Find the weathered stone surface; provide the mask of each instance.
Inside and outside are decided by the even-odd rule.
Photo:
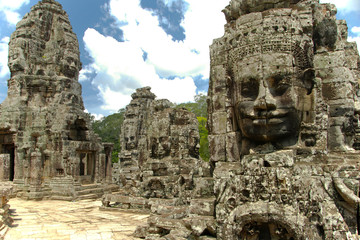
[[[9,229],[9,225],[10,227],[13,222],[13,218],[12,220],[10,210],[10,206],[8,203],[10,196],[12,195],[13,187],[11,183],[1,183],[0,186],[0,195],[1,199],[0,204],[0,239],[4,239],[4,237],[8,231]]]
[[[210,152],[213,171],[217,228],[215,237],[221,239],[357,239],[358,230],[358,180],[360,176],[358,146],[359,110],[359,55],[354,51],[356,47],[346,41],[347,35],[346,24],[335,19],[336,9],[332,4],[319,4],[318,0],[300,1],[277,1],[233,0],[224,11],[227,21],[224,37],[215,40],[211,48],[211,71],[209,91],[209,126]],[[225,132],[221,124],[225,121],[228,125]],[[226,113],[226,119],[218,118]],[[219,97],[226,92],[226,98]]]
[[[9,46],[9,66],[11,73],[11,77],[8,81],[8,95],[0,108],[0,157],[3,161],[0,172],[1,181],[13,181],[18,196],[36,199],[47,198],[76,199],[82,189],[81,184],[91,183],[102,184],[111,182],[111,144],[101,144],[98,136],[94,134],[90,128],[90,120],[88,114],[84,112],[84,107],[81,95],[81,86],[78,81],[79,70],[81,69],[78,41],[71,27],[68,16],[59,3],[53,0],[43,0],[33,7],[17,25],[16,31],[11,35]]]

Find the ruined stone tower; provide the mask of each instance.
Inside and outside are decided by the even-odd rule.
[[[217,239],[357,239],[359,232],[359,199],[360,159],[358,144],[359,120],[359,79],[360,61],[356,44],[347,42],[347,27],[345,21],[336,20],[336,6],[329,4],[319,4],[319,0],[284,0],[280,1],[232,0],[224,11],[227,20],[224,37],[215,40],[211,48],[211,77],[209,89],[209,131],[211,163],[214,168],[213,176],[215,180]]]
[[[16,30],[11,36],[9,47],[9,66],[11,73],[11,77],[8,81],[8,96],[0,106],[0,178],[4,181],[13,181],[19,196],[37,199],[47,197],[63,199],[75,199],[81,189],[81,184],[92,183],[101,184],[111,181],[111,144],[101,144],[100,139],[90,130],[90,120],[88,114],[84,112],[84,107],[81,95],[81,86],[78,81],[78,77],[81,66],[78,41],[71,27],[68,16],[60,4],[53,0],[42,0],[30,10],[17,25]]]
[[[126,108],[120,139],[122,149],[119,155],[119,163],[114,165],[119,169],[113,173],[113,178],[121,187],[120,192],[115,194],[106,194],[103,198],[104,209],[114,209],[114,207],[149,211],[153,209],[162,208],[182,210],[196,194],[201,196],[202,189],[197,189],[199,179],[210,176],[210,167],[199,158],[199,141],[198,122],[195,114],[185,109],[173,108],[171,102],[165,99],[156,100],[149,86],[137,90],[132,96],[132,100]]]

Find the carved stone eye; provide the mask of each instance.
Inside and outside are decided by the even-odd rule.
[[[274,76],[269,79],[269,85],[270,91],[273,96],[280,96],[284,94],[291,86],[291,76],[287,74],[283,75],[282,75],[279,74]]]
[[[241,93],[242,97],[252,99],[250,100],[255,100],[258,95],[259,91],[259,83],[255,78],[251,78],[249,79],[245,79],[241,84]]]
[[[230,211],[234,210],[236,206],[236,201],[235,197],[230,197],[226,202],[226,208]]]

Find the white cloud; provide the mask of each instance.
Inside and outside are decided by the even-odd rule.
[[[354,36],[350,36],[348,37],[348,41],[352,42],[356,42],[357,43],[357,47],[360,55],[360,28],[359,26],[355,26],[351,28],[351,32],[352,32]]]
[[[139,87],[150,86],[158,98],[165,98],[178,103],[192,101],[197,89],[193,79],[201,74],[205,79],[209,77],[209,68],[210,64],[209,53],[209,47],[214,39],[223,36],[225,20],[221,10],[228,4],[229,0],[185,0],[188,4],[188,9],[181,24],[185,31],[186,38],[182,41],[176,41],[160,27],[158,17],[148,10],[141,8],[139,0],[111,0],[109,5],[110,13],[119,21],[124,38],[124,42],[120,42],[111,37],[106,37],[93,29],[89,29],[85,32],[84,39],[87,51],[94,60],[90,67],[99,74],[91,83],[98,88],[105,104],[102,109],[112,111],[116,111],[128,104],[131,99],[130,95]],[[173,0],[163,0],[167,5],[172,4]],[[146,60],[142,57],[146,51]],[[169,81],[170,77],[175,79]],[[206,11],[203,10],[206,5]]]
[[[330,3],[335,4],[338,10],[341,10],[347,12],[351,12],[360,11],[360,1],[358,0],[320,0],[320,3]]]
[[[105,37],[93,29],[89,29],[85,32],[84,39],[87,50],[94,60],[92,66],[93,70],[98,73],[92,84],[97,87],[104,102],[102,109],[109,111],[115,111],[127,105],[131,99],[131,95],[137,87],[151,86],[154,93],[160,98],[167,98],[171,101],[178,102],[187,101],[191,101],[196,91],[196,87],[192,79],[188,77],[183,79],[177,78],[173,80],[169,80],[160,78],[156,71],[154,66],[144,61],[142,48],[131,42],[119,42],[111,37]]]
[[[30,0],[0,0],[0,12],[2,12],[5,16],[6,19],[8,23],[12,25],[16,25],[17,22],[21,20],[20,14],[17,11],[24,5],[26,5],[30,3]]]
[[[8,49],[9,37],[5,37],[0,40],[0,78],[3,78],[10,74],[10,72],[8,66],[7,67],[8,61]]]
[[[351,32],[355,34],[360,34],[360,27],[356,26],[354,26],[353,28],[352,26]]]
[[[96,114],[90,113],[90,115],[94,117],[95,120],[100,120],[105,116],[101,114]],[[88,113],[90,112],[86,109],[85,108],[84,112]]]
[[[80,70],[79,75],[79,82],[83,82],[89,80],[89,75],[93,74],[95,73],[95,69],[90,65],[88,65],[86,66]]]
[[[166,33],[159,25],[158,18],[149,11],[141,8],[139,0],[128,1],[122,0],[113,0],[110,2],[111,12],[120,22],[128,23],[122,29],[124,33],[124,39],[128,42],[133,43],[147,53],[147,62],[155,67],[156,71],[161,77],[178,76],[180,77],[193,76],[200,74],[208,75],[208,62],[204,62],[208,59],[208,50],[206,53],[202,52],[198,54],[193,51],[194,46],[188,44],[187,41],[173,41],[171,36],[166,34]]]
[[[19,9],[22,5],[27,4],[31,3],[30,2],[30,0],[0,0],[0,8],[4,9],[5,8],[15,10]]]
[[[360,36],[356,36],[358,37],[348,37],[348,41],[351,42],[356,42],[357,43],[357,47],[360,55]]]

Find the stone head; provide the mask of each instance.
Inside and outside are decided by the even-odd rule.
[[[299,67],[297,56],[290,52],[282,51],[280,52],[271,52],[249,56],[239,59],[235,59],[232,63],[231,80],[233,84],[233,101],[236,120],[243,136],[253,141],[260,142],[271,142],[286,138],[297,137],[303,116],[305,112],[310,110],[309,95],[312,91],[314,76],[312,69]]]
[[[20,48],[9,49],[8,64],[10,70],[12,74],[12,75],[16,75],[18,73],[24,72],[26,67],[26,60],[25,60],[22,48],[18,47]]]
[[[60,68],[61,74],[67,77],[72,78],[77,78],[80,70],[81,70],[81,63],[78,55],[76,54],[69,53],[69,51],[65,51],[65,55],[64,56],[60,61]]]
[[[241,6],[236,8],[241,12],[237,20],[229,22],[225,40],[229,48],[226,67],[227,75],[227,86],[231,96],[235,122],[241,133],[242,139],[247,139],[251,142],[260,143],[272,142],[282,145],[292,145],[297,141],[301,124],[305,114],[313,109],[312,91],[315,80],[315,72],[313,62],[314,43],[311,37],[306,35],[300,21],[292,16],[292,9],[285,9],[279,14],[274,10],[269,10],[267,5],[257,7],[248,5],[254,1],[232,1],[234,4],[238,2]],[[248,12],[259,11],[265,11],[262,13],[253,13],[247,14],[247,5],[252,8]],[[288,7],[285,3],[293,4],[297,2],[284,1],[284,7]]]
[[[124,130],[123,128],[124,133],[125,149],[129,151],[131,150],[135,150],[137,146],[138,140],[138,125],[137,127],[138,122],[136,120],[132,119],[126,119],[124,122]]]

